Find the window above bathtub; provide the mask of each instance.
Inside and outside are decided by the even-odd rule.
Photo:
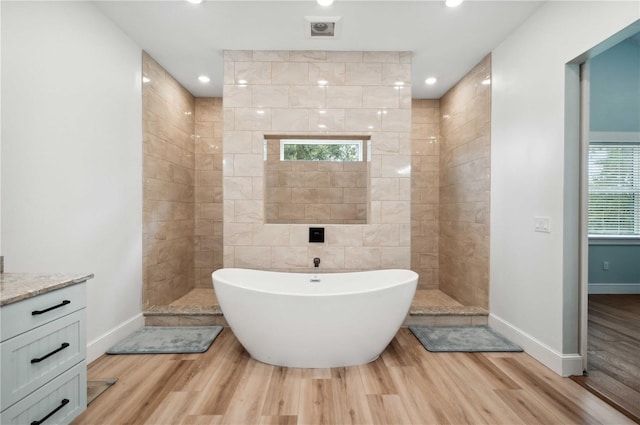
[[[280,161],[330,161],[353,162],[363,160],[363,140],[320,139],[280,139]]]

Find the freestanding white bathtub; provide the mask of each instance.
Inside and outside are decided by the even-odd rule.
[[[415,272],[403,269],[381,270],[362,272],[315,274],[270,272],[246,269],[227,268],[215,271],[212,275],[214,289],[224,315],[229,325],[240,342],[254,359],[266,363],[280,366],[304,368],[318,368],[341,367],[363,364],[375,360],[392,340],[408,313],[416,288],[418,276]]]

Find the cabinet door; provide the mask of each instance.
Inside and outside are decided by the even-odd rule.
[[[86,362],[83,361],[58,377],[13,405],[0,414],[0,421],[1,425],[18,424],[30,424],[34,422],[48,425],[59,424],[69,424],[72,420],[86,409]]]
[[[85,310],[82,309],[32,330],[21,334],[0,344],[1,353],[2,377],[1,385],[2,405],[3,410],[63,372],[85,359],[86,349]]]

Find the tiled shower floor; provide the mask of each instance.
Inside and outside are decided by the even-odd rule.
[[[213,288],[195,288],[185,295],[167,306],[154,306],[145,312],[145,323],[149,326],[171,326],[226,325],[217,301]],[[488,312],[483,308],[463,305],[439,290],[417,290],[411,308],[404,325],[482,325],[487,323]]]

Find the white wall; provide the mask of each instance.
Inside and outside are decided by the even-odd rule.
[[[577,66],[565,65],[640,18],[640,9],[637,2],[586,1],[582,2],[548,2],[492,52],[492,118],[490,324],[521,345],[531,354],[559,374],[565,375],[582,373],[582,361],[578,354],[579,317],[577,172]],[[551,233],[534,233],[534,216],[546,216],[551,218]]]
[[[88,2],[3,2],[2,7],[2,168],[2,246],[7,272],[92,272],[96,277],[88,282],[88,356],[90,361],[131,330],[141,325],[142,243],[141,49]]]

